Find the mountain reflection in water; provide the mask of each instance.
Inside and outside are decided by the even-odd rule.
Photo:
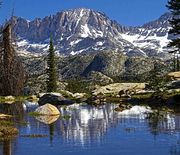
[[[24,111],[20,117],[23,120],[28,122],[27,126],[16,125],[19,129],[20,133],[19,137],[10,143],[6,143],[4,142],[0,143],[0,152],[1,154],[1,149],[9,147],[10,152],[4,151],[3,155],[9,155],[11,151],[13,155],[24,155],[27,150],[35,149],[37,147],[40,149],[28,154],[29,155],[41,155],[39,154],[48,155],[53,154],[53,155],[74,153],[72,154],[88,154],[87,149],[89,150],[89,154],[107,154],[108,150],[110,154],[132,154],[136,150],[138,155],[143,152],[148,155],[147,149],[151,148],[151,150],[154,154],[165,153],[163,154],[180,155],[180,114],[163,113],[157,109],[155,113],[150,113],[150,109],[143,107],[134,107],[136,112],[128,111],[124,113],[115,112],[114,109],[118,106],[114,104],[107,104],[102,106],[96,107],[88,105],[80,105],[76,104],[66,107],[59,107],[62,116],[55,122],[49,125],[49,123],[38,121],[35,117],[31,117],[26,113],[33,111],[39,105],[36,103],[27,102],[18,107]],[[37,134],[48,135],[48,137],[42,138],[24,138],[20,135],[30,135],[32,134]],[[12,109],[11,105],[6,106],[5,108]],[[24,144],[28,144],[28,146],[21,146]],[[8,114],[10,114],[11,110],[8,110]],[[143,151],[142,145],[145,146]],[[1,105],[0,109],[4,109]],[[159,151],[155,150],[159,147]],[[21,110],[15,110],[19,112]],[[53,150],[50,148],[53,147]],[[61,148],[61,151],[58,149]],[[69,116],[71,117],[64,117]]]

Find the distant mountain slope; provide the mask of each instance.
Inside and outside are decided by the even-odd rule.
[[[136,27],[129,29],[124,33],[122,34],[123,38],[131,42],[133,45],[138,47],[142,49],[148,56],[152,56],[157,55],[161,56],[165,53],[167,52],[167,44],[169,43],[168,32],[169,31],[171,27],[170,26],[169,21],[171,18],[172,17],[170,13],[166,13],[163,15],[158,19],[154,21],[147,23],[140,27]]]
[[[48,49],[49,38],[51,34],[54,39],[54,44],[58,53],[64,55],[74,55],[78,54],[83,53],[97,52],[107,50],[112,50],[127,54],[129,56],[159,56],[164,57],[164,55],[167,51],[166,47],[169,41],[168,38],[168,31],[170,27],[168,20],[172,17],[168,12],[162,16],[157,20],[147,23],[140,27],[126,27],[119,24],[115,21],[111,20],[104,14],[90,9],[81,8],[77,9],[60,12],[55,15],[46,17],[42,19],[38,18],[32,21],[17,17],[13,17],[14,32],[18,38],[17,43],[20,53],[37,53],[41,54],[45,53]]]

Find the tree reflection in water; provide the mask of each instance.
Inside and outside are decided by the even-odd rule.
[[[170,154],[173,155],[180,155],[180,132],[179,134],[180,128],[180,115],[175,115],[168,112],[164,111],[160,108],[161,109],[156,109],[155,113],[149,114],[148,121],[149,121],[149,125],[151,133],[155,135],[155,138],[158,134],[162,133],[171,134],[173,133],[175,138],[176,138],[177,144],[174,145],[170,147]]]
[[[150,130],[152,134],[157,135],[162,132],[172,132],[179,131],[180,129],[180,116],[174,114],[163,110],[161,109],[156,109],[153,113],[149,114],[148,119]]]
[[[0,113],[9,114],[7,115],[12,115],[13,117],[12,116],[11,120],[16,123],[17,121],[17,123],[20,122],[25,122],[23,121],[24,117],[24,111],[23,104],[21,102],[18,102],[14,103],[10,103],[12,104],[6,103],[0,103]],[[11,155],[12,153],[12,148],[11,141],[13,140],[9,139],[6,139],[2,141],[3,149],[3,155]]]
[[[177,140],[177,144],[176,145],[172,145],[170,148],[170,154],[173,155],[180,155],[180,133],[177,133],[176,136]],[[180,116],[179,115],[179,117],[180,117]]]
[[[19,121],[23,120],[24,116],[24,110],[23,103],[21,102],[16,102],[14,103],[10,103],[12,104],[6,103],[0,103],[0,113],[2,113],[14,116],[13,118],[14,118],[16,122],[18,120]]]
[[[52,123],[53,124],[49,124],[49,129],[50,141],[50,145],[53,146],[53,142],[54,134],[54,124]]]
[[[12,154],[11,145],[11,140],[4,140],[3,143],[3,155],[11,155]]]
[[[75,105],[65,109],[63,108],[60,109],[62,115],[68,115],[72,117],[68,120],[64,120],[60,121],[60,125],[59,123],[60,129],[57,131],[60,131],[59,135],[63,135],[65,142],[68,142],[70,138],[72,143],[77,142],[82,144],[82,147],[86,142],[86,145],[92,141],[92,139],[96,138],[99,142],[101,139],[102,135],[104,135],[107,130],[110,126],[114,126],[118,124],[118,113],[115,112],[114,109],[117,105],[113,105],[109,104],[110,105],[104,105],[99,107],[89,106],[83,106]]]
[[[71,106],[65,107],[59,107],[62,116],[70,116],[70,119],[64,119],[62,118],[51,124],[41,122],[32,117],[27,116],[27,117],[29,123],[28,127],[24,127],[19,129],[29,134],[39,133],[46,134],[49,132],[50,146],[56,147],[57,143],[56,141],[58,140],[62,142],[61,145],[66,144],[70,145],[79,144],[82,148],[85,146],[91,146],[92,142],[96,141],[98,145],[104,143],[104,138],[103,140],[104,135],[108,134],[108,131],[112,128],[125,129],[126,127],[133,126],[135,130],[133,130],[135,135],[137,130],[137,133],[140,125],[142,128],[142,122],[144,127],[143,131],[148,133],[150,128],[151,133],[155,135],[161,134],[163,132],[170,134],[180,130],[180,116],[172,114],[166,113],[168,114],[162,114],[160,109],[155,111],[157,112],[149,115],[145,114],[135,115],[121,115],[113,110],[118,106],[114,104],[108,104],[101,106],[97,107],[86,105],[80,105],[76,104]],[[170,146],[169,150],[172,155],[179,155],[179,135],[178,137],[179,131],[177,134],[173,134],[173,136],[177,135],[177,145]],[[22,109],[23,107],[21,103],[21,106],[17,107],[14,112],[14,106],[6,108],[4,109],[8,109],[7,113],[10,114],[14,113],[18,114],[22,114],[24,113]],[[31,104],[31,106],[27,104],[26,105],[25,111],[29,112],[33,106],[33,112],[36,105]],[[57,138],[59,135],[59,139]]]

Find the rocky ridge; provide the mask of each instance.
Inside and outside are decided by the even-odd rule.
[[[74,55],[82,53],[92,53],[107,50],[112,50],[120,52],[125,54],[129,56],[155,56],[166,57],[167,49],[166,47],[169,41],[168,37],[168,33],[170,26],[168,21],[171,17],[171,13],[167,13],[163,15],[158,19],[138,27],[128,27],[120,25],[119,23],[115,21],[110,19],[103,13],[89,9],[83,8],[78,8],[80,9],[75,9],[59,12],[55,15],[48,16],[42,19],[38,18],[32,21],[27,20],[19,17],[13,17],[14,32],[17,37],[17,44],[19,51],[19,53],[24,54],[30,53],[39,54],[44,54],[48,49],[49,38],[52,33],[54,40],[54,44],[56,48],[57,53],[61,55]]]

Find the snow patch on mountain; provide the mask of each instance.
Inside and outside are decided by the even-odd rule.
[[[74,46],[75,45],[81,41],[83,40],[81,39],[80,39],[70,42],[70,46]]]
[[[132,43],[133,45],[142,49],[146,49],[147,48],[152,49],[156,49],[158,53],[159,52],[162,52],[167,51],[167,46],[170,41],[168,38],[168,34],[167,34],[164,36],[157,36],[156,34],[153,36],[148,36],[149,33],[151,33],[150,29],[147,34],[147,36],[143,36],[138,34],[133,35],[127,34],[129,33],[121,34],[122,38]]]
[[[81,35],[82,38],[85,38],[92,35],[87,24],[83,25],[81,25],[81,30],[82,30],[80,35]]]
[[[46,54],[49,49],[49,43],[44,44],[42,43],[32,43],[24,39],[21,39],[23,40],[19,40],[16,44],[18,49],[18,54],[21,55],[25,55],[29,56],[34,54],[36,56],[43,55],[41,54]]]
[[[96,38],[100,37],[103,37],[103,32],[102,31],[94,30],[93,28],[92,32],[93,34]]]
[[[78,26],[81,19],[84,15],[83,11],[85,10],[81,9],[79,17],[77,19],[76,28]]]

